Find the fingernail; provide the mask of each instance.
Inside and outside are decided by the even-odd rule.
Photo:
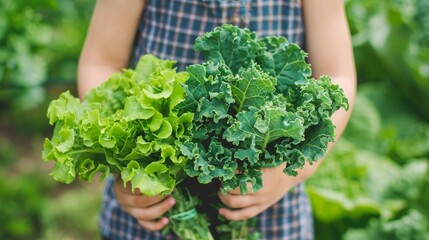
[[[223,209],[219,209],[219,214],[224,215],[225,214],[225,210]]]
[[[168,218],[165,218],[165,216],[162,220],[163,225],[164,224],[167,224],[169,222]]]
[[[170,206],[174,206],[175,204],[176,203],[174,198],[170,198],[169,201]]]

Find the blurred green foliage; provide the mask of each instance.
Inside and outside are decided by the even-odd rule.
[[[49,178],[48,171],[43,170],[41,158],[40,147],[33,147],[34,144],[43,145],[43,137],[50,129],[46,119],[46,111],[48,102],[59,94],[63,89],[75,89],[76,69],[78,58],[95,0],[78,0],[74,1],[62,0],[1,0],[0,5],[0,173],[0,239],[98,239],[97,214],[101,201],[101,194],[94,194],[94,189],[89,190],[81,187],[60,185]]]
[[[0,51],[0,83],[2,87],[16,87],[31,88],[44,85],[48,83],[75,83],[76,64],[85,35],[90,15],[93,8],[93,0],[79,0],[75,1],[57,0],[39,0],[35,1],[15,0],[2,0],[0,4],[0,44],[3,46]]]
[[[65,188],[45,177],[46,173],[33,170],[27,173],[23,173],[18,176],[1,177],[0,182],[0,201],[2,205],[0,209],[0,239],[97,239],[100,237],[97,229],[97,216],[101,201],[101,194],[95,195],[92,189],[77,187],[69,187]],[[66,191],[63,195],[59,190]]]
[[[312,202],[315,216],[318,239],[359,239],[354,236],[366,236],[362,239],[428,239],[426,238],[413,238],[408,236],[429,236],[429,229],[426,223],[429,218],[429,212],[427,208],[429,188],[429,124],[409,109],[396,92],[392,83],[374,82],[360,85],[353,113],[346,131],[316,173],[307,183],[307,190]],[[397,229],[389,229],[393,226],[399,226],[397,222],[401,222],[403,231],[410,231],[409,235],[401,235]],[[425,219],[423,222],[415,219]]]
[[[346,0],[346,8],[354,43],[355,55],[359,78],[360,82],[385,80],[394,81],[397,91],[404,95],[404,101],[408,102],[411,108],[427,120],[429,120],[429,69],[429,1],[425,0],[382,0],[378,1],[366,0]]]
[[[1,0],[0,5],[0,52],[0,123],[6,125],[10,122],[20,130],[36,132],[46,130],[48,126],[44,118],[45,112],[48,102],[58,95],[58,88],[75,88],[77,62],[81,47],[83,43],[89,20],[95,0],[78,0],[74,1],[60,0],[38,0],[34,1],[16,0]],[[23,118],[23,114],[29,116]]]
[[[365,0],[346,0],[346,9],[352,35],[359,82],[356,100],[351,119],[344,133],[318,171],[307,183],[307,189],[314,209],[316,232],[316,239],[343,239],[347,240],[364,239],[374,240],[383,239],[429,239],[429,211],[426,206],[429,201],[429,104],[429,36],[429,0],[383,0],[379,1]]]

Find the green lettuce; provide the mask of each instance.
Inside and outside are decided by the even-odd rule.
[[[55,160],[55,167],[51,174],[56,181],[70,183],[78,177],[83,180],[91,181],[96,173],[101,173],[102,178],[113,172],[121,175],[124,183],[131,182],[132,190],[137,189],[145,195],[154,195],[171,193],[177,180],[184,177],[183,167],[188,159],[179,152],[178,143],[190,139],[193,115],[190,111],[179,113],[174,109],[185,97],[185,91],[181,85],[188,79],[188,72],[177,72],[173,69],[174,61],[156,59],[153,55],[144,55],[135,69],[128,69],[113,75],[105,82],[98,87],[91,90],[82,102],[67,91],[61,94],[59,98],[50,103],[47,113],[50,124],[55,126],[52,138],[44,141],[43,159],[47,161]]]

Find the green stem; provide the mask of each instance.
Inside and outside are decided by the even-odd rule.
[[[265,150],[269,142],[270,136],[269,138],[269,134],[267,134],[264,139],[264,141],[262,145],[262,150]]]
[[[191,230],[187,229],[184,232],[184,236],[186,240],[214,240],[214,239],[211,233],[209,231],[207,234],[205,238],[203,239],[201,239],[192,232]]]
[[[197,212],[196,207],[200,206],[200,202],[197,196],[193,196],[186,188],[180,185],[173,190],[172,195],[176,200],[176,204],[169,212],[169,217],[171,221],[167,229],[173,231],[179,238],[189,240],[214,240],[209,228],[208,227],[209,224],[205,216]]]
[[[243,220],[242,219],[242,223],[241,226],[239,239],[246,239],[247,233],[247,219]]]
[[[193,231],[188,230],[190,229],[185,229],[187,230],[184,230],[184,235],[185,239],[190,240],[197,240],[197,239],[192,232]]]
[[[231,239],[236,239],[236,235],[235,237],[236,233],[235,235],[236,231],[234,228],[232,231],[232,234]]]

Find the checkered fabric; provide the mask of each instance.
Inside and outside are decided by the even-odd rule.
[[[300,4],[300,0],[288,0],[284,1],[272,0],[153,0],[148,2],[142,20],[137,38],[137,44],[135,54],[135,59],[138,59],[142,54],[151,53],[162,59],[173,59],[178,61],[178,69],[183,70],[185,66],[203,61],[201,56],[195,53],[193,49],[193,45],[196,38],[224,23],[229,23],[248,28],[252,31],[256,31],[258,36],[277,35],[285,36],[290,41],[301,45],[303,42],[304,31]]]
[[[193,44],[196,38],[224,23],[229,23],[248,28],[258,33],[258,36],[275,35],[285,36],[289,41],[303,46],[304,34],[300,0],[289,0],[283,1],[273,0],[147,0],[136,40],[134,59],[138,59],[143,54],[150,53],[162,59],[173,59],[178,61],[177,68],[182,71],[188,65],[203,61],[202,57],[196,54],[193,49]],[[301,184],[271,207],[257,216],[259,220],[256,230],[262,232],[262,239],[272,240],[279,239],[293,240],[298,239],[302,240],[313,239],[313,223],[310,205],[302,184]],[[135,219],[122,210],[115,197],[113,190],[113,179],[110,177],[107,184],[100,216],[100,224],[102,235],[108,239],[117,240],[140,239],[154,240],[161,239],[178,239],[172,234],[164,236],[157,232],[149,232],[140,227]]]

